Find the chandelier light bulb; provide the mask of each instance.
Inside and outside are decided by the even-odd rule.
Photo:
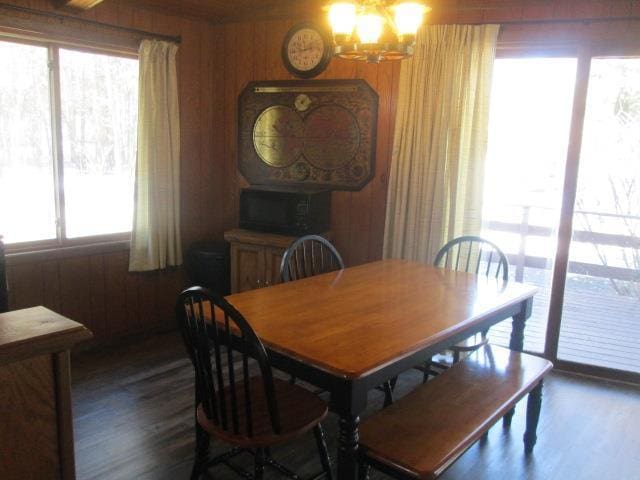
[[[368,12],[357,17],[357,32],[360,42],[367,44],[372,44],[377,43],[383,31],[384,25],[384,20],[379,14]]]
[[[337,35],[347,37],[351,37],[356,23],[356,5],[351,2],[337,2],[330,5],[329,12],[329,20],[334,36]]]
[[[395,23],[398,35],[403,36],[415,36],[423,21],[424,14],[430,9],[423,4],[418,2],[407,1],[394,5],[393,9],[395,12]]]

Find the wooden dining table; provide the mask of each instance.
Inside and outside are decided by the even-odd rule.
[[[244,315],[268,349],[273,366],[330,392],[330,407],[339,417],[337,464],[338,480],[356,479],[359,417],[367,406],[367,392],[456,343],[505,319],[513,318],[510,348],[522,351],[525,321],[529,317],[536,288],[519,283],[437,268],[426,264],[397,260],[383,260],[304,279],[231,295],[226,298]]]

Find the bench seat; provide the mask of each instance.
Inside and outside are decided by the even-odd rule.
[[[527,414],[526,450],[531,451],[535,442],[535,432],[540,410],[541,380],[553,365],[545,359],[499,347],[488,345],[481,348],[431,381],[419,387],[387,408],[378,412],[364,421],[360,429],[360,451],[361,460],[397,477],[427,479],[436,478],[458,458],[495,423],[512,409],[520,399],[535,388],[536,392],[530,397]]]

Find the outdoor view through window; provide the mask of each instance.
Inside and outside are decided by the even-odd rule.
[[[138,63],[135,59],[48,46],[31,45],[0,41],[0,136],[0,204],[12,207],[0,209],[0,233],[8,243],[60,240],[130,231],[132,222],[137,128]],[[49,66],[55,66],[57,58],[59,67],[50,71]],[[61,99],[58,110],[56,98]]]

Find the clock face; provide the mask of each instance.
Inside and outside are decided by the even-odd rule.
[[[283,44],[282,54],[285,65],[291,72],[298,76],[308,78],[316,75],[326,68],[330,58],[329,46],[321,31],[312,24],[306,23],[292,28],[287,35]]]
[[[309,28],[303,28],[295,33],[291,38],[288,44],[287,48],[289,60],[293,67],[301,71],[309,71],[316,67],[320,62],[324,55],[324,43],[320,34],[316,31]]]

